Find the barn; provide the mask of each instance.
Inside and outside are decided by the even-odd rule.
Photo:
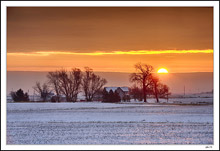
[[[112,89],[113,92],[117,92],[119,95],[122,101],[123,100],[127,100],[129,97],[129,88],[127,87],[104,87],[104,90],[108,92],[110,92]]]

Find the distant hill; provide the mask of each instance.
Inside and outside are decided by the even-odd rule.
[[[185,87],[185,94],[198,93],[212,91],[213,87],[213,73],[211,72],[198,72],[196,73],[178,73],[160,74],[159,77],[163,83],[167,84],[170,88],[172,93],[175,94],[183,94],[184,92],[184,85]],[[33,87],[36,81],[39,81],[43,82],[47,80],[46,76],[47,72],[24,71],[23,71],[8,71],[7,74],[7,94],[8,94],[13,90],[17,90],[21,87],[26,93],[29,89],[29,94],[33,94]],[[130,73],[110,72],[95,72],[99,75],[107,79],[108,82],[106,86],[130,86],[133,84],[129,82],[129,77]]]

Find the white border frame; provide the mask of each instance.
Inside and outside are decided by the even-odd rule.
[[[1,149],[6,150],[29,150],[33,149],[44,150],[64,150],[62,149],[71,150],[75,149],[80,150],[101,150],[105,149],[118,150],[155,150],[159,149],[174,150],[182,149],[189,150],[219,150],[219,42],[219,1],[2,1],[1,4],[1,66],[1,114]],[[56,6],[60,7],[64,6],[68,7],[81,6],[93,7],[95,6],[99,7],[103,6],[107,7],[114,6],[129,6],[133,7],[138,6],[144,7],[145,6],[158,6],[164,7],[168,6],[170,7],[175,6],[179,7],[188,6],[195,6],[214,7],[214,33],[213,31],[214,39],[214,106],[213,104],[214,110],[214,145],[64,145],[6,145],[6,75],[7,71],[6,60],[6,45],[6,14],[6,10],[7,6],[13,6],[17,7],[22,6],[32,6],[36,7],[45,6],[49,6],[51,7]]]

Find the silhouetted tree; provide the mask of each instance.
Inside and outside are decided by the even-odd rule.
[[[130,100],[130,96],[128,95],[124,95],[122,98],[123,101],[125,102],[129,102]]]
[[[59,77],[59,72],[57,71],[53,72],[49,72],[47,75],[47,79],[48,77],[49,82],[48,82],[52,88],[55,92],[56,93],[56,97],[53,97],[51,101],[53,102],[57,102],[58,101],[59,103],[60,99],[60,96],[61,92],[60,92]]]
[[[125,103],[126,101],[126,96],[123,96],[122,99]]]
[[[138,63],[136,64],[135,65],[136,73],[132,73],[130,76],[130,81],[133,82],[137,82],[142,87],[144,102],[147,102],[147,98],[146,98],[147,93],[147,89],[150,85],[151,77],[151,75],[153,71],[153,67],[151,65]]]
[[[158,92],[159,90],[159,96],[160,98],[164,98],[167,99],[167,103],[169,98],[169,97],[171,94],[168,86],[164,84],[160,84],[159,88]]]
[[[108,97],[108,92],[104,89],[102,94],[103,100],[102,102],[108,102],[109,100],[108,99],[109,95]]]
[[[113,102],[120,102],[121,101],[121,97],[119,96],[118,92],[115,91],[114,94],[112,101]],[[127,99],[127,98],[126,97],[126,99]]]
[[[135,85],[132,87],[131,87],[129,91],[130,91],[130,93],[135,101],[137,100],[142,101],[143,99],[143,92],[140,88]]]
[[[102,89],[102,88],[107,82],[107,80],[103,78],[102,78],[94,73],[92,69],[88,67],[85,67],[85,72],[83,76],[82,85],[85,96],[86,97],[86,101],[92,101],[95,94]]]
[[[73,67],[72,71],[70,71],[69,75],[68,72],[66,70],[62,69],[58,71],[58,86],[61,93],[65,95],[67,102],[76,102],[77,100],[77,96],[80,91],[80,87],[82,79],[82,73],[80,69],[74,68]]]
[[[110,90],[109,93],[108,98],[109,102],[114,102],[115,96],[114,92],[112,91],[114,90]]]
[[[22,89],[17,90],[16,92],[12,92],[10,93],[12,98],[15,102],[28,101],[29,101],[29,96],[26,92],[25,94]]]
[[[82,81],[82,77],[83,75],[80,69],[76,68],[74,68],[70,73],[69,80],[70,78],[70,83],[71,91],[70,91],[72,99],[74,100],[72,101],[77,101],[77,97],[80,91]]]
[[[158,95],[159,91],[158,89],[159,89],[161,84],[159,82],[159,78],[155,76],[152,76],[151,74],[151,80],[152,84],[151,82],[152,92],[156,99],[156,102],[159,103],[159,93]]]
[[[114,93],[111,89],[108,93],[105,89],[103,92],[103,102],[114,103],[122,101],[121,100],[120,96],[119,95],[116,91]]]
[[[159,98],[166,98],[168,102],[168,98],[171,93],[169,91],[169,87],[167,85],[163,84],[159,81],[159,78],[154,75],[151,75],[151,89],[152,93],[155,97],[156,98],[156,102],[159,103]]]
[[[48,85],[45,83],[41,86],[40,82],[36,82],[35,86],[33,86],[33,89],[40,95],[44,102],[45,101],[46,101],[47,98],[51,92]]]
[[[54,103],[58,101],[59,103],[59,98],[58,100],[57,96],[52,96],[50,101]]]

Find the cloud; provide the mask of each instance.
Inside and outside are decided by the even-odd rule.
[[[62,50],[74,52],[93,52],[92,50],[106,51],[111,52],[115,50],[170,50],[177,49],[182,50],[213,49],[213,7],[7,7],[7,51],[16,53],[20,50],[28,52],[33,50],[37,51],[46,50],[50,51],[57,50]]]
[[[58,55],[77,55],[92,56],[109,55],[149,55],[166,54],[178,54],[195,53],[213,53],[213,51],[212,49],[208,49],[206,50],[145,50],[127,51],[118,51],[106,52],[102,51],[96,52],[87,52],[81,53],[77,52],[63,51],[41,51],[25,53],[26,52],[8,53],[6,54],[9,56],[41,56]]]

